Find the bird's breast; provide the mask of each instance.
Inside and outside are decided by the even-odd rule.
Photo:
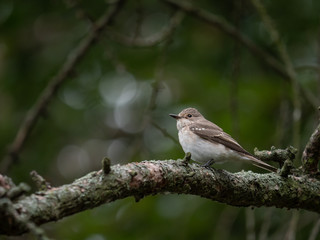
[[[191,158],[195,161],[202,163],[206,163],[208,161],[212,159],[216,162],[223,162],[227,160],[235,160],[240,157],[239,154],[219,143],[214,143],[200,137],[191,131],[189,127],[185,127],[180,130],[178,134],[180,143],[185,153],[190,152],[191,154]]]

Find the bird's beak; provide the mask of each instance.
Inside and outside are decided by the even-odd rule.
[[[170,114],[168,115],[176,119],[180,119],[181,117],[178,115],[174,114]]]

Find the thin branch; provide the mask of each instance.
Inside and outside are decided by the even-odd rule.
[[[274,173],[260,174],[249,172],[230,173],[224,170],[209,170],[196,164],[187,164],[180,160],[169,160],[165,161],[146,161],[138,163],[130,163],[122,166],[116,165],[111,167],[109,174],[105,174],[102,170],[90,173],[70,184],[33,194],[15,201],[13,205],[20,214],[21,218],[27,219],[38,225],[57,220],[70,215],[127,197],[133,197],[137,200],[149,195],[160,194],[166,192],[181,194],[191,194],[235,206],[253,206],[258,207],[263,206],[284,208],[293,208],[304,209],[320,213],[320,184],[319,180],[306,177],[289,175],[288,178],[283,178]],[[15,235],[20,234],[28,230],[25,226],[21,226],[15,221],[8,220],[5,208],[0,208],[0,234]]]
[[[318,165],[320,158],[320,124],[319,124],[316,129],[311,136],[303,152],[302,159],[302,161],[303,167],[306,172],[313,173],[317,173],[318,171]]]
[[[296,239],[295,235],[296,236],[297,223],[299,218],[299,214],[300,215],[298,211],[294,211],[292,214],[292,215],[289,225],[288,229],[284,238],[284,240],[294,240]]]
[[[247,49],[263,63],[272,69],[282,77],[287,80],[290,79],[290,76],[286,69],[280,61],[261,48],[257,45],[249,38],[243,34],[230,24],[224,19],[214,14],[200,8],[196,7],[192,4],[185,1],[177,0],[163,0],[163,1],[180,9],[204,22],[217,28],[245,46]],[[305,88],[299,84],[299,87],[303,95],[312,106],[316,109],[319,104],[308,92]]]
[[[64,0],[65,3],[67,7],[73,9],[75,11],[75,15],[80,19],[83,19],[89,22],[89,23],[93,23],[94,22],[94,18],[87,12],[83,9],[78,0]]]
[[[289,159],[290,160],[294,160],[296,156],[297,152],[297,149],[293,148],[292,146],[288,147],[285,149],[277,149],[273,146],[270,150],[265,150],[259,151],[258,148],[255,148],[254,151],[255,156],[257,156],[260,160],[265,161],[271,161],[276,162],[278,163],[280,167],[282,167],[285,161]]]
[[[255,222],[254,209],[247,208],[245,209],[246,229],[246,240],[254,240],[256,239],[255,228]]]
[[[214,233],[212,239],[228,239],[232,238],[229,236],[233,236],[233,232],[229,230],[234,226],[234,225],[240,213],[240,208],[236,208],[226,207],[220,215],[216,222],[217,223],[214,227],[212,232]]]
[[[51,184],[45,179],[34,170],[30,172],[30,175],[32,179],[35,183],[38,189],[38,190],[42,191],[40,190],[47,190],[51,188],[52,188]]]
[[[171,18],[168,25],[160,31],[153,35],[148,37],[144,37],[144,38],[136,36],[132,37],[126,36],[113,30],[110,28],[108,28],[107,34],[111,39],[120,43],[126,46],[133,47],[150,47],[155,46],[163,42],[171,36],[175,30],[180,24],[184,17],[184,12],[180,10],[177,10]]]
[[[137,38],[141,33],[141,26],[143,22],[144,17],[144,13],[142,5],[141,0],[137,0],[136,2],[137,6],[136,6],[135,10],[137,17],[136,16],[136,21],[133,33],[133,39]]]
[[[293,145],[300,149],[300,138],[301,118],[302,110],[300,92],[300,86],[297,79],[297,75],[294,68],[290,58],[286,47],[282,40],[281,40],[279,32],[278,32],[274,23],[270,16],[267,12],[266,9],[260,0],[251,0],[252,4],[256,9],[260,16],[266,28],[269,32],[271,39],[275,43],[281,59],[283,62],[290,81],[292,86],[293,98],[293,103],[294,109],[292,117],[293,121]]]
[[[314,225],[311,232],[309,237],[308,240],[316,240],[319,233],[320,227],[320,219],[318,219]]]
[[[181,10],[177,10],[171,20],[171,24],[166,29],[170,29],[170,33],[166,38],[163,45],[161,47],[160,52],[157,63],[155,69],[155,80],[152,84],[152,91],[150,97],[149,103],[145,113],[146,119],[146,123],[151,124],[156,128],[166,137],[170,139],[177,145],[179,145],[178,141],[174,137],[158,124],[152,120],[151,116],[152,112],[156,109],[157,105],[157,99],[161,86],[162,82],[164,78],[164,72],[165,64],[167,59],[167,55],[168,49],[173,40],[173,36],[174,32],[183,19],[184,18],[184,14]]]
[[[163,128],[158,124],[154,121],[151,122],[153,126],[159,130],[164,136],[172,140],[176,145],[180,146],[180,145],[177,139],[175,138],[169,133],[168,132],[167,130]]]
[[[239,102],[238,104],[239,98],[238,94],[239,90],[239,79],[241,68],[241,46],[239,42],[235,41],[234,40],[234,44],[232,52],[232,63],[230,81],[231,81],[230,90],[230,110],[232,121],[232,135],[237,138],[239,138]],[[233,11],[233,22],[236,29],[239,30],[240,28],[241,16],[243,12],[243,1],[241,0],[240,1],[236,1],[234,2]]]
[[[12,163],[16,161],[25,143],[40,117],[43,113],[59,88],[72,74],[76,66],[84,57],[90,48],[98,38],[105,27],[111,23],[113,19],[120,9],[120,6],[122,6],[123,0],[119,0],[108,9],[107,13],[102,16],[92,27],[86,38],[82,40],[79,44],[69,55],[62,66],[57,75],[52,78],[49,82],[47,86],[43,91],[39,97],[35,104],[28,112],[23,123],[22,123],[14,140],[9,149],[9,153],[3,160],[0,167],[2,174],[8,170]]]
[[[196,7],[189,3],[185,1],[169,0],[163,0],[163,1],[183,10],[187,13],[217,28],[223,32],[227,34],[242,44],[250,50],[253,54],[279,74],[286,79],[290,78],[288,74],[281,63],[276,59],[258,46],[250,39],[239,31],[237,29],[222,18],[207,11]]]
[[[271,222],[271,218],[273,211],[271,210],[267,210],[269,211],[266,211],[264,215],[262,224],[259,234],[258,239],[260,240],[264,240],[268,239],[268,232],[270,228]]]

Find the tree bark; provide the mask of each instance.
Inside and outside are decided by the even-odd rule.
[[[190,194],[195,195],[235,206],[252,206],[257,207],[264,206],[271,207],[304,209],[320,213],[320,184],[318,180],[305,175],[299,176],[288,175],[287,179],[274,173],[258,174],[250,171],[246,172],[231,173],[224,170],[209,170],[196,164],[187,164],[180,160],[167,160],[165,161],[146,161],[138,163],[130,163],[122,166],[118,165],[112,166],[107,174],[102,170],[90,173],[72,183],[43,191],[37,192],[29,196],[21,197],[13,202],[14,209],[19,213],[21,218],[29,220],[38,225],[61,219],[72,214],[96,207],[102,204],[133,196],[137,201],[146,196],[167,192],[179,194]],[[26,227],[13,219],[4,207],[0,207],[0,234],[17,235],[27,231]]]

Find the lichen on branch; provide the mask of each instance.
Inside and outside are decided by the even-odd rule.
[[[27,219],[38,225],[61,219],[67,216],[111,202],[128,197],[134,197],[137,201],[145,196],[168,192],[180,194],[191,194],[235,206],[253,206],[257,207],[264,206],[272,206],[282,208],[300,208],[320,213],[320,184],[318,180],[302,176],[289,175],[286,179],[275,173],[261,174],[243,171],[236,173],[231,173],[224,170],[209,170],[196,164],[187,164],[181,160],[167,160],[165,161],[148,161],[112,166],[109,173],[105,174],[102,170],[90,173],[83,177],[74,181],[73,183],[35,193],[29,196],[22,198],[13,201],[13,206],[23,219]],[[29,230],[22,225],[9,218],[5,210],[0,208],[0,234],[17,235]]]
[[[320,124],[319,124],[311,136],[304,150],[302,158],[302,163],[305,171],[311,173],[317,173],[318,171],[318,165],[320,158]]]

